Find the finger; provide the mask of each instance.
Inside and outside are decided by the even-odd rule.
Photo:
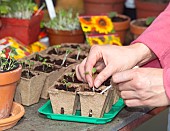
[[[127,105],[129,107],[134,107],[147,106],[143,104],[145,103],[144,102],[138,99],[127,99],[129,100],[124,100],[125,105]]]
[[[77,66],[76,70],[76,74],[79,79],[84,82],[87,82],[85,76],[85,65],[87,58],[86,58]]]
[[[138,95],[134,92],[136,91],[121,91],[120,93],[120,97],[124,99],[125,100],[135,99],[139,99]]]
[[[88,83],[91,88],[94,84],[94,82],[92,78],[92,70],[95,65],[97,62],[98,61],[103,57],[100,55],[99,48],[96,48],[99,46],[93,46],[90,51],[89,56],[88,54],[87,60],[85,64],[85,72],[90,72],[88,73],[90,74],[85,76]]]
[[[94,84],[97,89],[105,80],[106,80],[112,75],[113,71],[111,70],[113,70],[113,66],[111,65],[107,65],[97,76],[94,81]]]
[[[119,83],[132,80],[134,76],[134,72],[133,74],[134,70],[135,69],[131,69],[129,70],[128,70],[120,72],[113,74],[112,79],[114,83]]]
[[[76,68],[76,76],[79,81],[84,81],[80,74],[79,69],[79,65],[77,65]]]

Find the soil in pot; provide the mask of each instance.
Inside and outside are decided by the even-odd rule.
[[[78,104],[80,103],[79,101],[79,97],[77,93],[76,94],[76,89],[79,88],[73,85],[70,85],[69,87],[61,83],[55,83],[54,85],[49,88],[49,93],[52,106],[53,112],[57,114],[69,114],[74,115],[76,111],[77,107],[78,109]]]
[[[58,66],[58,68],[55,66],[47,64],[41,64],[43,65],[36,66],[34,69],[34,71],[38,71],[46,73],[50,73],[50,72],[58,70],[58,72],[60,68]]]
[[[34,61],[44,62],[44,61],[48,63],[52,60],[49,59],[52,59],[48,56],[41,56],[40,54],[36,54],[33,58],[30,59]]]
[[[88,56],[85,55],[79,55],[78,60],[83,60]],[[69,57],[70,58],[71,58],[75,60],[77,60],[77,54],[74,54]]]
[[[142,18],[143,19],[138,19],[131,21],[130,26],[130,30],[133,35],[134,33],[134,39],[135,39],[140,35],[146,30],[148,26],[146,24],[146,19]]]
[[[61,50],[63,51],[59,50],[57,50],[54,48],[50,50],[46,53],[49,55],[53,55],[51,54],[57,55],[61,55],[65,54],[65,51]]]
[[[63,67],[68,67],[70,65],[75,63],[76,62],[72,62],[68,60],[66,60],[62,66]],[[62,59],[58,59],[60,60],[55,60],[52,62],[56,64],[54,65],[58,65],[61,66],[61,65],[63,61]]]

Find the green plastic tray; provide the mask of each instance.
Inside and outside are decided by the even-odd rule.
[[[69,121],[76,122],[90,123],[97,124],[104,124],[109,122],[113,120],[112,119],[121,111],[121,109],[125,106],[123,100],[121,99],[119,99],[118,102],[113,105],[111,110],[110,111],[110,112],[103,114],[105,115],[101,118],[88,117],[82,116],[81,117],[80,112],[81,111],[77,110],[75,115],[71,115],[59,114],[54,114],[52,110],[51,102],[50,100],[46,102],[43,106],[38,109],[38,112],[43,114],[46,115],[47,118],[55,120]]]

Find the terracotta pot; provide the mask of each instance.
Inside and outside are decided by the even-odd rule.
[[[118,15],[119,18],[125,19],[125,21],[122,21],[118,22],[120,21],[116,22],[112,21],[115,28],[116,33],[117,33],[120,38],[122,44],[124,44],[127,31],[128,31],[130,24],[130,19],[131,21],[130,17],[129,17],[125,15]]]
[[[124,4],[125,0],[84,0],[85,12],[85,14],[90,15],[94,15],[99,14],[112,12],[114,11],[121,14],[123,13]]]
[[[164,3],[163,2],[159,2],[159,3],[155,1],[153,2],[141,0],[135,0],[137,14],[137,18],[145,18],[153,16],[157,16],[165,9],[168,4],[168,2]]]
[[[141,26],[145,23],[146,19],[145,18],[141,18],[141,19],[134,20],[130,22],[130,32],[134,35],[134,39],[135,39],[144,32],[147,28],[146,26]]]
[[[41,15],[33,16],[30,20],[24,19],[8,18],[0,18],[2,23],[2,27],[0,29],[0,39],[6,37],[10,36],[15,38],[22,42],[23,44],[28,45],[38,40],[38,36],[40,32],[40,23],[43,16],[43,12],[41,13],[39,14]]]
[[[3,73],[0,73],[0,119],[6,118],[9,117],[11,111],[12,105],[13,100],[16,88],[17,81],[19,80],[21,76],[21,72],[22,68],[20,65],[17,69],[7,72]]]
[[[13,103],[11,111],[11,116],[7,118],[3,119],[0,120],[0,130],[6,130],[10,128],[11,128],[16,125],[19,120],[21,119],[25,112],[25,110],[23,106],[18,103],[14,102]]]
[[[84,34],[82,30],[67,31],[63,31],[59,30],[61,31],[50,29],[51,28],[47,28],[46,30],[47,32],[48,37],[49,35],[49,39],[50,45],[55,45],[65,43],[84,43],[85,37],[84,39]]]

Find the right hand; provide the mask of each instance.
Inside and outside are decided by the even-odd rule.
[[[84,59],[76,68],[76,72],[77,78],[81,81],[88,82],[89,86],[91,87],[95,86],[97,88],[106,80],[115,73],[118,72],[133,68],[135,66],[145,62],[149,60],[148,56],[150,57],[151,52],[149,48],[143,44],[139,43],[128,46],[124,46],[108,45],[101,46],[97,45],[94,45],[91,49],[87,58]],[[92,74],[92,68],[95,67],[96,67],[98,72],[100,72],[94,80],[93,81]],[[86,74],[87,71],[88,73],[88,75],[84,75]]]

